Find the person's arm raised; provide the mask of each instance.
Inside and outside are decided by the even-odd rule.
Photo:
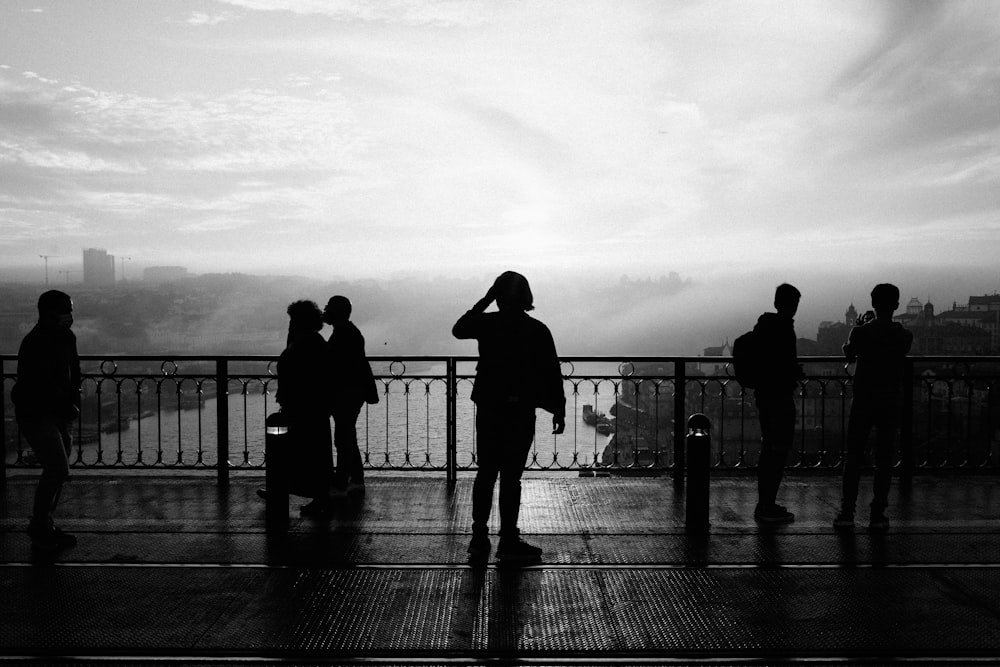
[[[478,316],[483,314],[485,311],[495,299],[493,286],[487,293],[487,294],[473,305],[471,309],[461,316],[452,329],[453,336],[460,339],[477,338],[478,330],[476,326]]]

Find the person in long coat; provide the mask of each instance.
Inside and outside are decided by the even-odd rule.
[[[293,474],[297,477],[293,489],[314,500],[300,509],[304,515],[327,515],[331,509],[330,492],[333,476],[332,442],[329,418],[331,390],[326,371],[330,364],[325,340],[319,333],[323,326],[322,313],[315,301],[295,301],[288,307],[289,325],[287,344],[277,363],[278,387],[276,398],[287,421],[290,437],[296,444],[296,451],[300,459],[293,464]]]

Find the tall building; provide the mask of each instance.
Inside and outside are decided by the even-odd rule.
[[[115,285],[115,274],[114,255],[109,255],[105,249],[88,248],[83,250],[83,281],[85,285],[94,286]]]

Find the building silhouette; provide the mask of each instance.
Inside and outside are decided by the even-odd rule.
[[[985,353],[994,354],[1000,353],[1000,294],[978,296],[970,296],[967,304],[963,305],[953,303],[951,310],[934,315],[933,320],[935,324],[963,327],[963,335],[966,339],[982,337],[984,332],[989,335]],[[979,341],[976,345],[983,347],[983,343]]]
[[[926,303],[915,297],[910,299],[903,310],[892,319],[913,332],[914,340],[911,355],[987,355],[1000,353],[1000,295],[986,295],[981,297],[971,296],[967,305],[953,304],[951,310],[938,313],[928,298]],[[859,316],[853,302],[846,311],[842,322],[824,321],[820,323],[816,338],[816,355],[839,355],[852,327],[856,326]],[[802,351],[800,345],[800,354],[809,354]]]
[[[856,325],[858,318],[858,313],[852,302],[846,311],[842,322],[824,321],[820,323],[816,340],[816,354],[822,355],[835,356],[842,354],[842,347],[846,341],[851,330]]]
[[[115,274],[115,256],[109,255],[105,249],[88,248],[83,250],[83,284],[90,286],[103,286],[114,285],[116,281]]]

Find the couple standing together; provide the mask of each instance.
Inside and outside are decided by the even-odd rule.
[[[358,445],[356,426],[362,406],[380,401],[375,381],[365,354],[363,335],[350,320],[352,305],[348,298],[339,295],[330,298],[323,311],[312,301],[297,301],[288,306],[289,326],[286,346],[277,363],[279,383],[276,398],[290,427],[299,433],[298,441],[308,448],[303,453],[302,469],[306,472],[298,483],[313,500],[301,508],[303,515],[324,516],[332,512],[331,494],[342,495],[349,491],[364,492],[363,462]],[[325,321],[334,328],[328,340],[324,340],[320,332]],[[334,472],[331,444],[337,451],[337,466]],[[334,433],[331,442],[330,415],[334,420]]]
[[[480,348],[472,400],[476,403],[477,471],[473,487],[473,534],[468,551],[474,561],[487,558],[492,548],[488,525],[493,503],[493,491],[499,479],[500,538],[496,554],[501,561],[538,561],[543,550],[522,540],[517,527],[520,509],[521,479],[535,435],[535,410],[540,407],[552,413],[553,434],[565,430],[565,397],[559,361],[551,333],[545,325],[527,314],[533,307],[533,296],[525,276],[508,271],[498,277],[485,296],[456,322],[451,333],[458,339],[477,339]],[[334,296],[321,313],[314,301],[298,301],[288,306],[289,324],[288,343],[278,362],[279,387],[276,397],[290,427],[298,432],[296,440],[308,446],[302,468],[311,478],[306,495],[315,499],[301,509],[304,515],[327,516],[331,510],[326,471],[332,471],[329,416],[333,416],[338,463],[332,487],[335,492],[363,488],[363,462],[357,445],[356,424],[362,405],[379,401],[372,372],[365,356],[363,335],[349,319],[352,305],[344,296]],[[334,327],[328,342],[319,333],[325,321]],[[485,312],[495,301],[498,311]],[[322,364],[328,364],[329,372],[322,372]]]

